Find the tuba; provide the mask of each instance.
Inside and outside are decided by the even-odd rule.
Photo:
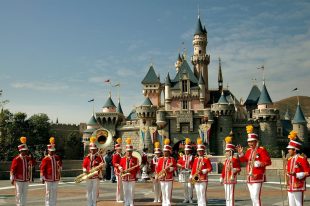
[[[98,172],[102,169],[104,164],[102,163],[99,164],[99,165],[91,169],[89,173],[87,174],[88,173],[83,173],[79,175],[74,179],[75,183],[80,183],[85,180],[89,179],[95,175],[99,173]]]
[[[113,141],[112,135],[110,131],[106,129],[102,128],[101,128],[97,130],[92,134],[96,136],[96,141],[95,143],[96,145],[99,149],[99,151],[102,151],[110,145]]]

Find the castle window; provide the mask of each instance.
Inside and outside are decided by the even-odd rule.
[[[188,102],[186,101],[182,101],[182,109],[188,109]]]
[[[188,92],[187,84],[187,80],[182,80],[182,92]]]
[[[199,50],[199,54],[203,53],[201,52],[203,51]]]

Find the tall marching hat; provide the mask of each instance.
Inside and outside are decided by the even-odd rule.
[[[49,142],[51,143],[47,145],[48,152],[49,151],[56,151],[55,146],[55,138],[54,137],[50,137]]]
[[[288,145],[287,148],[290,149],[300,150],[302,145],[301,143],[297,141],[298,139],[297,132],[293,130],[294,131],[291,131],[289,135],[288,134],[288,138],[290,139],[290,141]]]
[[[247,142],[248,141],[258,141],[258,135],[255,133],[253,133],[254,128],[253,125],[248,125],[246,126],[246,130],[248,134]]]
[[[89,149],[98,149],[96,143],[95,145],[96,137],[95,136],[91,136],[89,145]]]
[[[183,150],[187,151],[191,151],[192,149],[190,144],[191,142],[190,138],[186,138],[185,141],[185,149]]]
[[[197,139],[197,151],[205,151],[206,147],[205,149],[205,144],[204,146],[202,140],[199,136]]]
[[[161,152],[160,145],[160,141],[159,143],[158,141],[154,143],[154,153],[156,154],[160,154]]]
[[[115,146],[114,145],[115,151],[117,149],[121,149],[122,138],[117,138]]]
[[[27,138],[26,137],[22,137],[21,136],[20,141],[22,144],[20,145],[18,145],[18,150],[20,151],[24,151],[28,150],[28,148],[26,144]]]
[[[126,140],[127,145],[126,146],[126,151],[133,151],[133,145],[131,143],[131,139],[129,136]]]
[[[163,151],[169,151],[171,154],[172,150],[172,147],[170,145],[170,139],[166,138],[164,141],[164,146]]]
[[[226,145],[225,151],[234,151],[235,150],[235,146],[236,145],[232,144],[232,137],[231,136],[227,136],[225,139]]]

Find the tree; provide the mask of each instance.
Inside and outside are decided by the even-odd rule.
[[[81,139],[79,132],[70,132],[68,136],[66,137],[64,147],[64,154],[65,159],[82,159],[83,157],[83,144],[82,144],[80,139]]]
[[[40,147],[49,143],[50,132],[50,128],[51,126],[49,122],[49,117],[45,114],[41,113],[39,114],[35,114],[31,116],[28,120],[29,126],[29,139],[28,143],[34,146],[35,147]]]

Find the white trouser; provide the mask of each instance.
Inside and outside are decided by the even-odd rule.
[[[249,183],[247,184],[248,186],[253,206],[261,206],[261,193],[262,183],[260,182],[258,183]]]
[[[303,204],[303,192],[301,191],[298,191],[294,192],[288,192],[288,198],[289,206],[302,206]]]
[[[134,195],[135,185],[135,181],[123,181],[124,200],[124,206],[133,206],[134,204]]]
[[[154,201],[158,202],[159,201],[161,200],[161,192],[160,187],[160,183],[158,180],[153,182],[154,196]]]
[[[122,188],[123,190],[122,180],[120,175],[116,175],[117,185],[116,197],[116,201],[123,201],[124,197],[123,199],[123,192]]]
[[[234,194],[235,184],[224,184],[225,193],[226,205],[227,206],[234,206]]]
[[[183,183],[184,191],[184,196],[185,200],[190,201],[188,200],[192,200],[193,196],[193,185],[190,183]]]
[[[26,205],[28,189],[28,184],[30,183],[26,182],[23,182],[15,181],[16,195],[16,205],[19,206],[24,206]]]
[[[195,184],[195,188],[197,196],[197,202],[198,206],[206,206],[207,197],[206,193],[207,187],[207,182],[196,182]]]
[[[49,182],[45,181],[46,190],[45,199],[45,205],[48,206],[56,206],[57,196],[57,189],[58,181],[53,182]]]
[[[97,178],[95,179],[89,179],[86,181],[87,189],[87,195],[86,193],[87,201],[87,205],[90,206],[96,206],[98,192],[99,186],[99,179]]]
[[[162,206],[171,206],[171,202],[172,190],[173,182],[171,181],[162,181],[160,182],[162,194]]]

